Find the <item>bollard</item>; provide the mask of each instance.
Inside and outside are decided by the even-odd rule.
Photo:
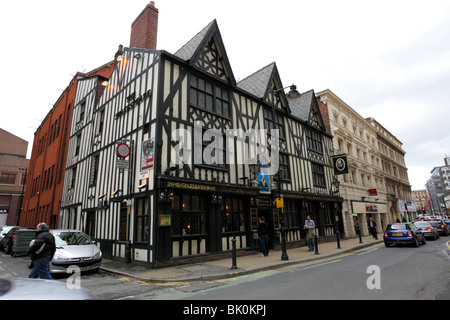
[[[358,243],[363,243],[362,239],[361,230],[358,230],[359,240],[360,242]]]
[[[131,262],[131,242],[130,240],[126,243],[125,248],[125,262],[126,264],[130,264]]]
[[[318,246],[318,240],[316,232],[314,235],[315,251],[315,255],[319,255]]]
[[[340,232],[338,231],[336,231],[337,246],[337,249],[341,249],[340,242]]]
[[[237,265],[236,248],[236,241],[237,241],[235,237],[232,240],[232,265],[231,269],[237,269]]]

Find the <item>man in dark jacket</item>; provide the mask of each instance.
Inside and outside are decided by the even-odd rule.
[[[28,250],[28,252],[33,262],[33,268],[28,278],[35,278],[48,279],[52,280],[49,270],[49,262],[51,261],[56,250],[55,239],[53,235],[49,232],[49,228],[47,224],[43,223],[39,223],[37,226],[36,238],[35,238],[33,243]]]
[[[269,227],[267,223],[265,222],[265,218],[260,216],[259,220],[259,224],[257,228],[257,230],[260,242],[260,246],[263,253],[263,256],[268,256],[269,254]]]

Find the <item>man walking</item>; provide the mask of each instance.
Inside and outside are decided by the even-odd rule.
[[[260,246],[264,257],[268,256],[269,254],[269,227],[267,223],[265,222],[265,218],[260,216],[259,220],[259,224],[257,228],[257,230],[260,242]]]
[[[51,261],[56,250],[55,239],[53,235],[49,232],[49,228],[47,224],[43,223],[39,223],[37,226],[36,238],[28,250],[28,252],[33,262],[33,268],[28,278],[36,278],[47,279],[52,280],[49,270],[49,262]]]
[[[368,227],[370,232],[375,240],[378,240],[377,234],[376,225],[375,221],[373,221],[372,217],[370,217],[368,223]]]
[[[306,221],[305,219],[305,228],[307,233],[306,238],[308,246],[309,252],[315,251],[314,250],[314,237],[315,227],[315,223],[312,219],[311,221],[311,218],[308,214],[307,219]]]

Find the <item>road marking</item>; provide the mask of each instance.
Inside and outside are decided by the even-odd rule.
[[[356,255],[358,256],[373,252],[379,249],[379,247],[369,250],[366,251],[358,254]]]
[[[450,239],[449,242],[448,240],[446,244],[449,249],[450,249]]]
[[[313,268],[329,264],[334,263],[341,261],[343,260],[341,259],[337,259],[339,260],[335,260],[319,264],[314,265],[307,267],[302,268],[301,270],[304,270]]]

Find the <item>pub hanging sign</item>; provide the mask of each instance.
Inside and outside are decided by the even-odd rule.
[[[335,175],[344,174],[345,174],[349,172],[348,167],[347,155],[336,155],[338,156],[333,156],[331,157],[333,164],[334,171]]]

